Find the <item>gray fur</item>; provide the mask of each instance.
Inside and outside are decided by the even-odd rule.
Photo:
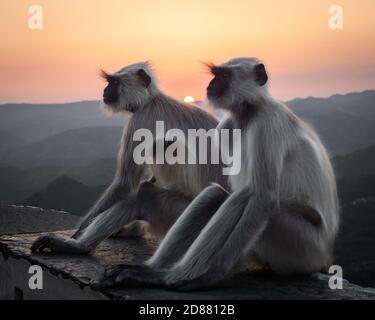
[[[150,231],[154,231],[158,235],[163,235],[175,221],[194,197],[213,181],[225,186],[229,183],[227,177],[222,175],[222,168],[221,164],[213,165],[209,164],[141,165],[136,164],[133,159],[133,150],[140,142],[133,141],[133,134],[138,129],[149,129],[156,137],[155,128],[156,121],[164,121],[166,130],[179,128],[187,135],[188,129],[214,129],[217,125],[217,120],[201,109],[178,101],[166,95],[158,89],[156,79],[148,63],[138,63],[126,67],[117,72],[107,76],[115,76],[121,84],[119,88],[120,96],[119,101],[113,104],[104,106],[104,108],[113,112],[131,111],[133,113],[124,129],[118,158],[117,171],[112,183],[90,210],[82,222],[78,230],[71,239],[39,239],[33,246],[33,251],[42,251],[49,248],[56,252],[73,252],[86,253],[94,249],[104,239],[114,234],[123,234],[122,226],[135,220],[145,220],[150,222]],[[141,182],[151,178],[155,179],[153,192],[138,194]],[[153,79],[149,86],[145,87],[136,74],[141,68]],[[53,241],[58,242],[58,246],[53,245]],[[139,197],[147,197],[140,201]],[[66,246],[60,245],[65,242]]]
[[[107,286],[119,284],[130,285],[134,282],[145,284],[155,283],[179,290],[189,290],[215,285],[234,271],[239,263],[256,256],[258,261],[280,274],[311,273],[326,269],[331,262],[333,245],[339,226],[339,208],[334,174],[326,151],[315,132],[284,105],[274,100],[268,93],[267,84],[261,86],[256,83],[253,70],[259,62],[256,58],[236,58],[222,65],[233,72],[229,90],[222,96],[211,100],[212,104],[231,111],[231,117],[220,127],[233,127],[242,129],[242,152],[242,166],[240,174],[230,176],[230,185],[232,192],[214,213],[205,211],[205,206],[212,201],[212,208],[218,203],[205,189],[187,208],[167,234],[154,256],[148,261],[147,266],[137,268],[126,266],[117,269],[116,273],[121,281],[106,281]],[[201,215],[201,220],[195,225],[195,218]],[[300,211],[300,204],[310,209]]]

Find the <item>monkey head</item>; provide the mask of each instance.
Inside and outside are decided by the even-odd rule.
[[[267,86],[268,77],[264,65],[255,58],[236,58],[217,66],[213,64],[205,64],[214,77],[209,84],[207,88],[207,99],[215,106],[235,112],[236,111],[236,107],[245,103],[255,103],[261,99],[266,95],[268,95]]]
[[[103,101],[102,103],[104,108],[114,113],[126,111],[133,113],[147,104],[150,100],[158,91],[156,80],[151,70],[150,64],[147,62],[142,63],[138,63],[127,66],[114,73],[109,73],[102,71],[101,76],[108,82],[103,92]]]

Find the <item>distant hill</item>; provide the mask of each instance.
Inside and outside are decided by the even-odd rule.
[[[375,198],[361,201],[356,201],[355,203],[344,205],[342,209],[341,226],[335,248],[335,264],[339,264],[343,267],[344,277],[354,283],[366,286],[375,287],[375,202]]]
[[[83,166],[73,168],[67,171],[67,175],[68,175],[81,182],[89,186],[108,185],[112,180],[115,174],[117,163],[117,158],[106,158],[104,159],[100,159]]]
[[[84,215],[104,190],[104,186],[94,187],[89,187],[66,176],[61,176],[50,183],[42,190],[32,195],[19,203],[23,205],[28,205],[42,207],[48,209],[55,209],[65,211],[79,215]]]
[[[297,99],[287,102],[288,106],[303,119],[315,128],[332,155],[339,155],[346,154],[375,143],[375,90],[369,90],[363,92],[353,93],[342,95],[335,95],[328,98],[313,98]]]
[[[361,149],[347,155],[336,157],[332,160],[334,167],[338,186],[338,190],[341,202],[344,204],[349,203],[357,199],[364,198],[375,198],[375,145]]]
[[[362,92],[339,95],[334,95],[328,98],[308,98],[292,100],[286,103],[300,116],[315,127],[330,151],[332,155],[342,155],[373,144],[375,140],[375,90],[369,90]],[[0,137],[0,158],[3,149],[12,146],[18,147],[26,144],[44,140],[54,135],[74,129],[101,126],[108,127],[123,126],[127,116],[118,115],[112,116],[105,115],[101,110],[98,101],[83,101],[74,103],[58,104],[14,104],[0,105],[0,133],[5,135]]]
[[[95,161],[85,165],[76,167],[56,166],[46,166],[21,169],[16,167],[8,166],[0,167],[0,201],[7,203],[15,203],[20,201],[44,188],[52,181],[63,175],[69,176],[86,185],[95,187],[101,185],[107,186],[112,180],[114,176],[116,167],[116,158],[108,158]]]
[[[339,156],[334,158],[333,160],[337,174],[342,177],[355,177],[359,175],[364,175],[375,174],[375,145],[373,145],[356,151],[351,153],[344,156]],[[375,144],[375,141],[372,142]]]
[[[73,129],[86,127],[109,126],[122,126],[126,120],[126,117],[121,115],[111,116],[107,115],[102,112],[98,101],[83,101],[79,102],[60,104],[10,104],[0,105],[0,126],[1,130],[12,134],[19,139],[23,140],[30,143],[42,140],[54,135]],[[0,140],[3,140],[1,136]]]
[[[9,152],[0,159],[0,163],[24,168],[50,166],[76,167],[86,165],[91,162],[110,157],[115,157],[118,151],[119,143],[121,137],[122,127],[86,127],[71,130],[60,133],[47,138],[39,142],[29,144]]]
[[[20,137],[16,134],[15,133],[0,129],[0,156],[3,154],[12,150],[16,150],[16,149],[24,146],[29,142],[24,139]]]

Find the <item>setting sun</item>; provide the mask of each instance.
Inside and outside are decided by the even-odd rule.
[[[184,101],[186,103],[194,103],[195,101],[195,99],[191,96],[185,96]]]

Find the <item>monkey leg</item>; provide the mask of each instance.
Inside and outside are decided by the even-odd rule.
[[[164,277],[164,285],[172,289],[183,291],[208,288],[219,283],[229,275],[241,261],[244,255],[250,252],[259,245],[263,245],[265,235],[269,235],[270,241],[275,241],[275,234],[278,234],[277,244],[284,249],[285,256],[284,263],[289,257],[290,267],[286,270],[292,270],[296,268],[301,271],[306,270],[306,262],[323,256],[318,249],[321,244],[320,231],[321,220],[319,212],[305,204],[289,201],[280,201],[281,207],[277,207],[275,203],[257,196],[244,189],[231,195],[218,210],[179,262],[170,269]],[[255,251],[258,256],[273,259],[280,252],[275,252],[272,245],[263,246],[263,252]],[[299,261],[302,253],[307,256],[303,264],[305,269],[294,262]],[[307,249],[315,246],[316,255],[312,255],[313,259],[308,259],[309,254]],[[301,241],[285,241],[288,237],[293,239],[298,230]],[[294,230],[293,225],[289,220],[293,220],[302,225]],[[281,221],[290,228],[279,229],[280,223],[272,223]],[[274,266],[268,262],[277,260],[277,259],[266,261],[273,271]],[[271,223],[274,231],[269,234],[268,230]],[[304,241],[312,235],[315,241]],[[298,247],[299,251],[290,251],[293,246]],[[317,265],[321,265],[322,259],[318,259]],[[308,230],[312,230],[308,235],[303,234]]]
[[[139,220],[133,221],[123,227],[115,234],[112,236],[125,238],[132,237],[140,237],[144,235],[148,232],[158,236],[164,236],[179,216],[189,204],[193,200],[175,191],[159,187],[155,183],[155,178],[153,178],[148,181],[141,182],[136,198],[136,205],[140,213],[138,217]]]
[[[170,267],[173,264],[184,254],[191,244],[199,234],[203,228],[221,205],[229,195],[227,191],[217,184],[213,184],[205,188],[190,204],[169,231],[152,257],[147,261],[147,265],[154,269]]]
[[[192,200],[190,197],[187,197],[178,192],[166,189],[158,186],[150,181],[146,181],[141,184],[137,195],[137,202],[140,209],[140,214],[139,219],[149,222],[148,231],[153,234],[159,236],[164,236],[177,219]]]
[[[136,238],[144,236],[147,233],[148,229],[148,223],[145,221],[140,220],[136,220],[129,223],[123,227],[116,233],[112,235],[113,237],[120,238]]]
[[[189,206],[171,229],[152,258],[144,265],[123,265],[108,269],[97,285],[103,287],[124,285],[129,286],[163,286],[175,290],[190,290],[208,287],[217,283],[228,275],[240,261],[244,253],[253,245],[263,232],[266,227],[271,216],[280,214],[273,204],[265,203],[256,198],[252,199],[251,193],[247,190],[234,193],[228,197],[228,193],[218,186],[210,186],[203,191]],[[311,226],[314,224],[296,215],[302,210],[315,211],[307,206],[289,202],[281,202],[287,208],[298,208],[297,212],[291,213],[295,218],[303,220]]]
[[[128,286],[145,286],[164,285],[164,277],[168,272],[167,268],[169,267],[181,258],[189,247],[193,242],[216,211],[229,195],[227,191],[215,184],[208,187],[201,192],[193,201],[172,227],[153,256],[147,263],[147,265],[124,265],[108,268],[101,278],[94,286],[102,288],[106,287],[117,286],[124,284]]]
[[[309,274],[322,271],[331,264],[333,247],[332,243],[332,239],[327,238],[327,234],[324,232],[326,223],[322,218],[320,224],[312,223],[318,219],[307,219],[298,212],[281,209],[283,211],[273,216],[270,221],[261,238],[249,253],[254,252],[259,259],[259,261],[273,271],[281,275],[300,274]],[[315,217],[318,212],[316,211]]]
[[[139,210],[135,197],[128,197],[120,201],[96,217],[88,227],[83,232],[77,240],[72,238],[66,239],[52,235],[42,236],[35,241],[31,248],[33,252],[43,253],[47,249],[54,253],[77,253],[82,254],[87,253],[96,248],[98,244],[120,230],[123,226],[139,217]]]
[[[266,205],[258,205],[258,200],[254,198],[248,188],[231,194],[220,207],[212,218],[211,218],[180,260],[168,271],[164,278],[164,285],[175,290],[189,290],[206,288],[216,284],[227,276],[234,268],[240,260],[242,254],[248,245],[255,241],[263,231],[269,218],[268,210]]]

